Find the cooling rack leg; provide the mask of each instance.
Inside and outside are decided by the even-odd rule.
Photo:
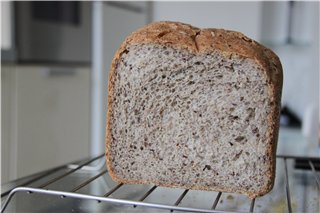
[[[291,201],[290,194],[289,182],[288,177],[287,161],[287,159],[286,158],[282,159],[284,160],[285,174],[285,179],[286,185],[285,183],[286,192],[287,202],[288,208],[288,212],[291,213],[292,211]]]
[[[219,192],[215,199],[215,200],[211,209],[214,210],[216,207],[222,194],[222,192]]]
[[[254,209],[255,202],[255,198],[253,199],[252,199],[250,207],[250,212],[252,213]]]
[[[174,206],[178,206],[179,204],[188,192],[189,190],[190,189],[186,189],[180,196],[176,202],[175,202]],[[172,213],[174,210],[171,210]]]
[[[9,194],[1,210],[1,213],[3,213],[6,208],[13,197],[15,195],[16,191],[14,190],[12,190]]]
[[[139,199],[140,202],[144,201],[157,187],[156,185],[154,186],[149,190],[148,191],[143,197]],[[132,206],[135,208],[136,208],[136,205]]]
[[[37,176],[36,177],[29,180],[23,183],[22,183],[15,187],[15,188],[18,187],[26,186],[32,183],[42,179],[43,178],[52,174],[66,167],[64,166],[60,166],[62,167],[58,167],[51,170],[47,172],[45,172],[41,175]],[[9,194],[12,190],[13,189],[11,189],[7,191],[2,193],[1,196],[1,198]]]
[[[117,190],[122,186],[123,186],[123,183],[121,183],[119,184],[112,189],[104,195],[104,197],[108,197],[109,196]]]

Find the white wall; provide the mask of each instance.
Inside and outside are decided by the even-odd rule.
[[[1,5],[1,49],[10,49],[11,47],[11,9],[12,3],[10,2],[2,2],[0,3]]]
[[[224,28],[239,31],[252,38],[259,40],[260,36],[260,30],[262,2],[154,2],[154,13],[153,20],[156,21],[166,20],[171,21],[178,21],[191,24],[197,27],[216,28]]]
[[[309,5],[310,12],[306,15],[311,16],[311,22],[307,23],[311,26],[310,40],[304,44],[295,43],[288,45],[281,45],[272,47],[279,56],[283,65],[284,75],[284,79],[282,103],[287,105],[302,119],[304,119],[308,110],[311,110],[311,107],[319,107],[319,2],[302,2]],[[319,117],[316,112],[313,117]],[[302,22],[299,26],[304,27]],[[319,108],[314,110],[318,113]]]

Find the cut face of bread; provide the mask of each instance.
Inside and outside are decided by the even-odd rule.
[[[107,153],[108,167],[111,175],[117,182],[154,184],[162,186],[244,193],[251,197],[262,195],[271,190],[274,179],[275,153],[278,117],[279,100],[275,94],[275,87],[267,73],[266,67],[255,59],[235,54],[227,55],[221,51],[215,50],[204,52],[193,52],[186,49],[155,42],[127,44],[117,59],[109,83],[109,104],[107,138]]]

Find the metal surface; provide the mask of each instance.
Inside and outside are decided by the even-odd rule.
[[[79,185],[73,189],[72,188],[71,192],[75,192],[87,185],[90,184],[90,183],[98,178],[103,175],[107,172],[107,169],[104,170],[98,174],[86,181]]]
[[[287,163],[287,159],[285,158],[282,160],[284,161],[285,173],[285,180],[286,184],[285,185],[286,191],[286,195],[288,208],[288,212],[291,213],[292,211],[291,201],[290,194],[289,180],[288,175]]]
[[[221,196],[222,192],[219,192],[217,196],[211,209],[215,209],[218,203]]]
[[[74,172],[75,172],[80,169],[84,166],[89,164],[94,161],[95,161],[100,158],[104,156],[104,154],[100,155],[83,163],[70,171],[68,171],[68,172],[61,175],[55,178],[50,180],[50,181],[44,183],[37,187],[39,188],[43,188],[57,181]]]
[[[184,206],[183,202],[194,190],[185,189],[179,192],[175,202],[171,200],[166,203],[160,203],[157,201],[148,201],[148,198],[160,191],[158,186],[147,187],[145,192],[136,199],[128,199],[131,197],[121,198],[110,197],[128,185],[121,183],[109,188],[103,195],[95,195],[88,193],[81,193],[79,191],[93,184],[100,178],[109,178],[106,169],[97,172],[98,173],[83,180],[78,184],[74,186],[68,191],[64,185],[63,190],[56,189],[55,186],[58,182],[63,182],[65,178],[70,178],[71,182],[74,182],[72,176],[78,173],[82,176],[91,171],[81,170],[83,167],[88,166],[93,162],[104,157],[104,153],[85,162],[70,170],[52,177],[36,187],[26,186],[28,184],[32,183],[32,181],[24,182],[23,187],[20,186],[10,190],[10,193],[4,192],[1,196],[6,198],[2,206],[1,212],[5,212],[10,203],[14,200],[13,198],[19,194],[22,194],[27,197],[32,195],[45,196],[49,195],[61,200],[66,200],[66,198],[70,198],[91,201],[95,201],[95,205],[102,205],[102,203],[115,204],[122,206],[124,208],[131,208],[131,210],[137,209],[137,211],[142,210],[134,207],[144,207],[162,210],[194,212],[253,212],[256,210],[255,206],[259,206],[262,204],[257,204],[257,200],[263,199],[264,197],[253,199],[248,203],[247,210],[221,209],[217,208],[223,202],[222,197],[231,193],[226,193],[218,192],[210,201],[214,200],[212,207],[210,208],[188,206]],[[284,167],[284,199],[287,205],[286,212],[294,212],[292,201],[292,192],[290,186],[290,170],[287,161],[297,159],[293,156],[278,156],[278,160],[281,159]],[[319,187],[319,173],[315,170],[311,160],[315,158],[303,158],[309,160],[310,168],[309,172],[310,172],[315,180],[316,185]],[[235,198],[242,195],[232,194],[234,197],[229,197],[232,195],[227,195],[227,199],[236,202]],[[45,172],[48,174],[51,174],[59,171],[60,167]],[[33,181],[39,181],[39,177],[45,177],[47,174],[41,174],[38,178],[34,178]],[[43,189],[49,185],[54,189]],[[314,198],[318,201],[319,203],[319,196]],[[319,195],[319,188],[318,188],[317,194]],[[167,189],[171,191],[175,189]],[[319,206],[320,203],[314,205]],[[63,166],[68,168],[68,165]],[[302,157],[296,157],[300,159]]]
[[[255,199],[252,199],[250,206],[250,212],[253,212],[254,209]]]
[[[122,186],[123,186],[123,183],[121,183],[119,184],[111,190],[104,195],[103,197],[108,197],[109,196],[117,190]]]
[[[308,161],[311,168],[314,176],[316,180],[318,189],[320,190],[320,180],[319,176],[316,172],[315,168],[311,160]]]
[[[189,189],[185,189],[187,190],[183,190],[185,191],[183,192],[175,203],[174,206],[178,206],[182,200],[186,195],[188,193]],[[171,209],[171,212],[173,212],[173,209]]]

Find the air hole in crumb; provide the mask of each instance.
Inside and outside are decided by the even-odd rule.
[[[253,133],[255,134],[259,132],[258,128],[257,127],[253,129],[252,132]]]
[[[244,140],[246,138],[243,136],[239,136],[235,138],[235,141],[240,142]]]
[[[244,97],[240,97],[240,101],[243,101],[244,99]]]
[[[239,116],[232,116],[230,117],[234,120],[238,120],[239,118]]]
[[[203,170],[204,172],[207,168],[207,170],[211,170],[211,166],[209,165],[205,165],[205,168],[204,166]]]
[[[234,144],[230,142],[229,143],[232,147]]]

